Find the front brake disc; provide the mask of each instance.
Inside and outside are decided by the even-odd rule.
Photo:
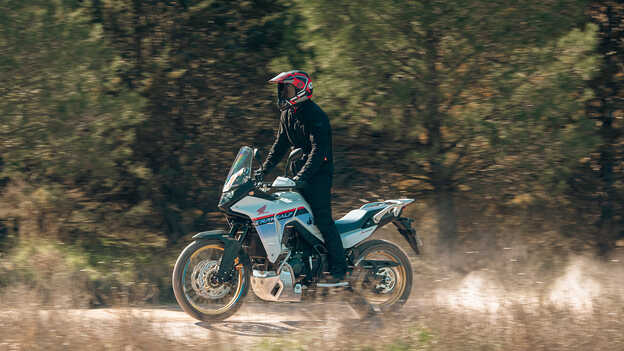
[[[219,266],[217,261],[207,259],[200,262],[194,267],[191,277],[191,284],[194,291],[200,296],[209,299],[219,299],[225,296],[230,291],[230,287],[224,283],[215,283],[213,277],[217,274]]]

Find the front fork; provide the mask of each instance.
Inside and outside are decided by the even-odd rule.
[[[219,265],[219,269],[217,275],[219,282],[226,282],[232,278],[232,273],[235,264],[239,263],[241,260],[236,260],[240,255],[243,241],[244,241],[249,231],[249,227],[245,227],[238,240],[234,238],[241,225],[234,224],[231,229],[228,237],[223,237],[221,241],[225,244],[224,252]]]

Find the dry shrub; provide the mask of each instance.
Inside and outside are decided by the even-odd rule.
[[[117,308],[113,317],[105,318],[94,318],[84,313],[91,310],[79,309],[65,309],[45,306],[41,304],[40,297],[31,289],[21,286],[6,290],[0,299],[0,350],[86,350],[118,350],[131,351],[135,350],[168,351],[177,349],[194,350],[205,349],[206,343],[199,343],[190,338],[169,339],[146,316],[127,308]],[[212,350],[221,350],[213,345]]]
[[[23,239],[6,254],[0,257],[0,289],[10,289],[14,286],[19,286],[24,290],[31,291],[38,297],[37,302],[46,307],[67,308],[124,305],[140,305],[149,302],[157,301],[159,291],[157,285],[139,272],[136,266],[120,259],[108,259],[106,263],[95,266],[89,263],[89,254],[77,248],[47,239]]]
[[[618,263],[593,260],[585,257],[574,257],[569,259],[567,265],[551,273],[552,279],[536,284],[524,275],[512,275],[503,271],[485,270],[475,271],[463,276],[452,276],[449,280],[441,279],[447,272],[432,265],[415,264],[416,278],[412,298],[404,308],[396,314],[357,321],[343,321],[334,338],[327,335],[310,333],[301,338],[296,349],[307,350],[327,349],[338,350],[462,350],[624,350],[624,288],[621,284],[623,273]],[[281,343],[265,346],[266,350],[289,350],[290,340],[287,336]],[[523,268],[529,273],[532,266],[528,265]],[[422,289],[419,285],[425,285],[427,289]]]
[[[20,283],[38,291],[44,304],[61,304],[75,307],[87,305],[94,306],[112,305],[119,302],[132,303],[157,303],[162,292],[164,298],[169,297],[170,283],[169,279],[173,258],[165,257],[169,252],[164,249],[164,237],[140,228],[140,220],[147,210],[144,206],[135,206],[121,216],[104,215],[96,210],[98,204],[85,198],[80,192],[67,190],[58,185],[44,185],[36,186],[16,177],[5,187],[0,195],[0,218],[11,224],[7,236],[0,241],[0,288]]]
[[[306,344],[298,343],[300,350],[316,350],[318,345],[324,345],[324,349],[342,350],[484,350],[526,351],[541,350],[547,351],[556,350],[624,350],[624,322],[621,317],[624,313],[624,308],[621,303],[615,304],[608,303],[597,305],[593,313],[582,315],[573,310],[544,306],[534,312],[522,305],[516,304],[496,314],[467,310],[463,311],[437,306],[424,309],[417,315],[400,315],[356,322],[348,321],[340,330],[339,337],[332,341],[323,340],[323,336],[308,337]],[[284,341],[281,347],[266,347],[267,350],[288,350],[289,341]]]
[[[36,301],[44,306],[65,307],[82,307],[87,305],[89,301],[89,294],[87,288],[88,275],[72,262],[53,246],[47,244],[42,240],[32,244],[19,246],[9,255],[0,260],[0,285],[5,287],[5,296],[14,296],[15,291],[26,292],[37,297]]]
[[[19,223],[17,233],[21,238],[58,237],[62,222],[68,218],[72,205],[68,200],[62,188],[58,186],[34,186],[21,179],[17,178],[11,181],[4,189],[0,197],[0,218],[6,219],[10,219]]]

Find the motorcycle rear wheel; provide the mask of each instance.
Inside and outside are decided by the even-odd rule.
[[[250,267],[242,262],[246,261],[236,258],[231,281],[223,283],[218,283],[214,281],[224,249],[223,243],[218,240],[199,240],[191,243],[183,250],[177,260],[173,270],[172,283],[175,296],[178,303],[183,310],[194,318],[203,321],[213,321],[225,319],[234,314],[240,307],[248,291],[250,282]]]
[[[357,248],[359,253],[354,261],[355,269],[353,273],[351,285],[355,293],[362,299],[375,311],[380,311],[385,312],[394,311],[402,306],[408,299],[410,295],[413,281],[413,273],[410,261],[404,252],[398,247],[392,243],[381,240],[372,240],[363,243]],[[378,260],[395,262],[397,265],[393,267],[385,267],[375,271],[358,267],[363,260]]]

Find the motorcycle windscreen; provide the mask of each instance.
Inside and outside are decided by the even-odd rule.
[[[227,177],[223,188],[223,192],[226,192],[250,180],[251,175],[251,171],[253,159],[253,149],[247,146],[242,146],[229,172]]]

